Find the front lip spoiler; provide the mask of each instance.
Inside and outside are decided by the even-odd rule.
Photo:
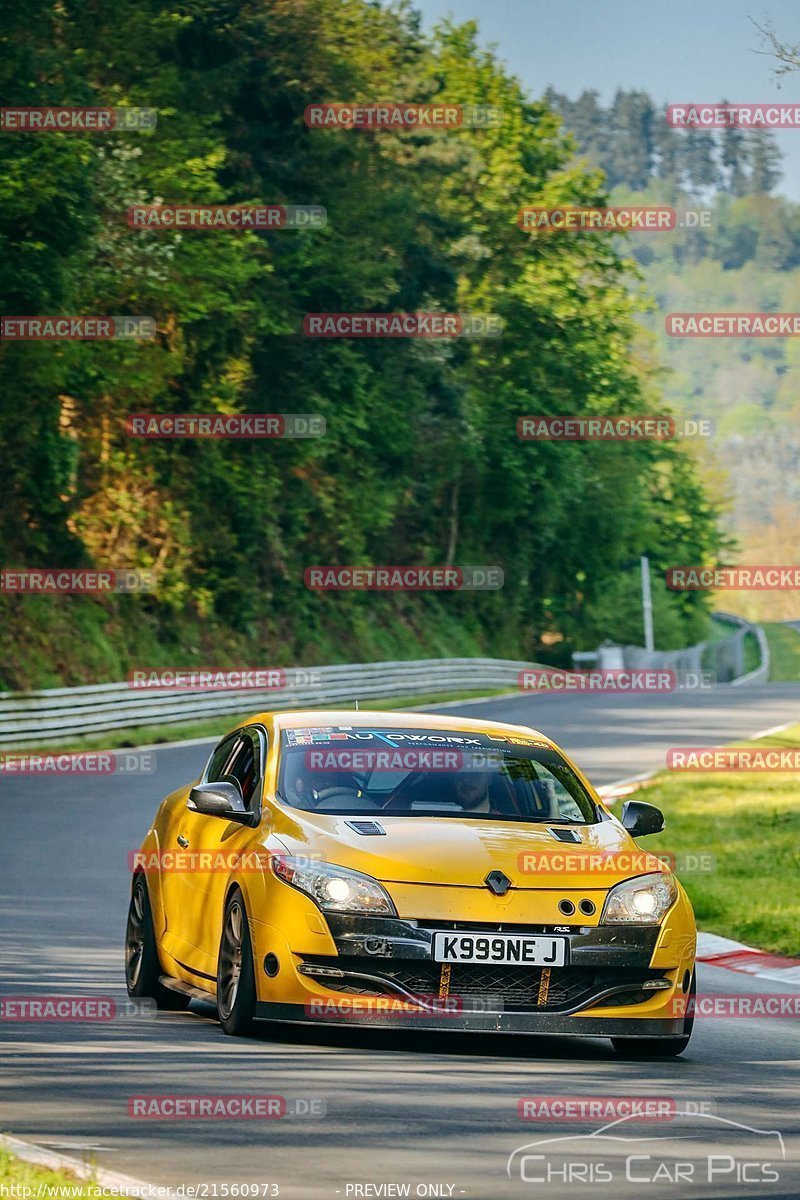
[[[394,1029],[463,1033],[492,1033],[615,1038],[658,1038],[673,1039],[685,1036],[685,1018],[641,1017],[608,1018],[575,1016],[566,1013],[494,1012],[465,1012],[447,1016],[433,1013],[412,1014],[407,1017],[355,1011],[342,1004],[342,1000],[328,997],[317,1000],[322,1009],[318,1015],[310,1011],[314,1000],[301,1004],[288,1004],[258,1001],[255,1014],[258,1019],[320,1027],[355,1027],[375,1029],[389,1028]],[[324,1013],[325,1008],[339,1009],[332,1018]]]

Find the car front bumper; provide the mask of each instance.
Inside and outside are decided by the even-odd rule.
[[[453,964],[447,971],[431,957],[434,930],[476,930],[476,923],[361,917],[325,914],[336,954],[292,954],[294,985],[290,990],[266,988],[260,991],[257,1016],[274,1021],[496,1033],[670,1038],[684,1034],[684,1017],[679,1001],[684,998],[693,961],[693,936],[668,963],[655,954],[662,927],[503,925],[483,926],[480,931],[555,935],[567,940],[566,966],[553,969],[485,964]]]

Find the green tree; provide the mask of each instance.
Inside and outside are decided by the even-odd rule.
[[[780,180],[782,175],[781,165],[782,155],[775,141],[774,135],[768,130],[748,130],[748,144],[751,169],[749,191],[759,194],[769,194]]]
[[[699,560],[717,545],[716,516],[684,451],[657,443],[525,443],[516,436],[516,418],[530,412],[595,415],[652,412],[662,407],[636,317],[641,306],[633,267],[609,235],[558,237],[521,232],[515,216],[522,205],[606,204],[603,174],[575,158],[580,149],[548,102],[532,100],[479,42],[475,24],[445,25],[428,38],[407,6],[385,8],[360,0],[201,0],[193,4],[145,0],[122,21],[111,0],[40,0],[37,23],[18,13],[4,32],[21,103],[145,105],[159,109],[155,133],[101,137],[60,134],[4,137],[0,227],[5,311],[140,313],[156,317],[159,337],[146,343],[3,343],[0,354],[14,381],[0,403],[9,479],[0,502],[6,559],[29,565],[82,560],[158,570],[157,595],[106,604],[99,615],[66,597],[56,611],[73,619],[78,644],[89,610],[124,666],[136,633],[149,645],[223,656],[234,643],[267,660],[367,654],[377,644],[447,647],[454,636],[483,650],[534,656],[542,638],[591,639],[606,626],[607,603],[624,563],[647,549],[658,563]],[[507,578],[503,594],[392,596],[312,594],[303,586],[304,567],[314,563],[443,561],[502,565]],[[315,232],[155,234],[125,227],[127,206],[161,201],[324,204],[329,224]],[[303,441],[137,441],[125,433],[126,413],[149,412],[317,412],[327,420],[327,437]],[[493,311],[506,321],[502,338],[454,341],[311,339],[301,332],[308,311]],[[302,120],[306,104],[332,99],[387,99],[491,105],[504,113],[499,125],[439,132],[310,130]],[[644,93],[619,93],[612,151],[619,175],[646,183],[652,166],[652,105]],[[577,115],[602,143],[596,96],[584,93]],[[677,627],[692,629],[702,599],[672,601]],[[42,200],[31,207],[24,191],[33,179]],[[12,233],[11,218],[22,218],[22,238]]]
[[[713,132],[698,129],[689,131],[683,141],[682,163],[688,186],[695,193],[715,188],[719,181],[719,173],[716,158],[716,144]]]
[[[606,169],[610,186],[623,183],[635,190],[645,188],[650,177],[653,165],[653,141],[654,107],[646,92],[634,90],[628,91],[618,90],[615,95],[609,115],[613,133],[613,142],[610,158]]]

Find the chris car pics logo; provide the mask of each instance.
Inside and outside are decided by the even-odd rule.
[[[709,1186],[725,1189],[719,1195],[753,1194],[749,1188],[767,1188],[781,1181],[786,1159],[784,1139],[778,1130],[756,1128],[713,1114],[682,1110],[673,1115],[668,1130],[643,1130],[637,1113],[622,1117],[588,1132],[544,1137],[514,1149],[507,1161],[507,1176],[557,1198],[567,1184],[579,1189],[588,1185],[612,1185],[618,1195],[631,1196],[666,1197],[709,1196]]]

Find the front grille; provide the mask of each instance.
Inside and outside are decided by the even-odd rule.
[[[570,966],[551,969],[544,1003],[539,1003],[544,968],[456,963],[451,965],[448,992],[451,997],[475,998],[496,997],[506,1011],[556,1011],[588,1006],[591,999],[610,987],[626,986],[625,998],[609,1002],[632,1004],[647,1000],[653,993],[640,991],[645,980],[663,977],[659,971],[629,968],[603,969]],[[349,956],[327,957],[304,957],[305,963],[334,966],[345,972],[344,977],[319,977],[325,986],[337,991],[360,995],[397,995],[402,991],[425,997],[440,994],[441,964],[422,960],[392,960]],[[367,980],[360,977],[365,974],[373,978]]]

